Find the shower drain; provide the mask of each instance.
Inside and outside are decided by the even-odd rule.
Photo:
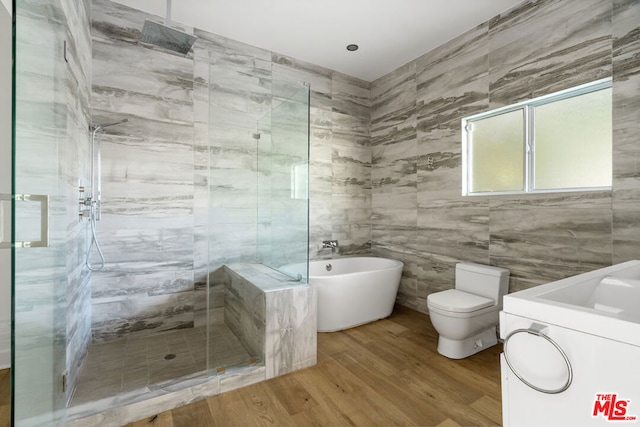
[[[164,356],[164,359],[167,360],[171,360],[177,357],[176,356],[175,354],[168,354]]]

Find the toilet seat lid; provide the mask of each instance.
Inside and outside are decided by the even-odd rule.
[[[442,291],[428,295],[428,303],[434,307],[443,310],[453,312],[464,313],[476,311],[493,305],[494,301],[488,298],[453,289]]]

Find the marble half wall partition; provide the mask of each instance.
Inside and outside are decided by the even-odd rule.
[[[266,317],[265,294],[251,274],[252,268],[247,271],[243,264],[232,264],[228,267],[223,267],[225,275],[224,306],[224,322],[239,340],[250,356],[264,362],[265,331]],[[209,346],[215,346],[216,342],[211,342]]]
[[[262,264],[248,263],[232,263],[219,269],[214,274],[224,287],[224,292],[217,297],[224,300],[223,321],[240,341],[251,357],[256,358],[258,363],[266,365],[266,379],[281,375],[317,364],[317,298],[315,288],[309,285],[300,284],[283,274]],[[216,347],[216,342],[209,342],[209,346]]]
[[[232,263],[224,268],[227,278],[225,297],[233,300],[231,304],[225,304],[225,322],[240,339],[250,352],[263,352],[263,358],[267,379],[317,364],[317,294],[314,286],[302,284],[279,272],[261,264],[243,263]]]
[[[317,293],[315,287],[309,286],[295,286],[265,292],[266,327],[265,336],[265,362],[267,379],[286,374],[301,369],[315,365],[317,361]]]
[[[453,287],[455,262],[470,261],[500,266],[511,270],[511,292],[638,257],[635,249],[639,243],[637,197],[639,187],[634,160],[640,133],[637,122],[640,106],[638,102],[638,39],[640,14],[637,2],[620,0],[572,2],[545,0],[527,1],[467,32],[372,83],[371,133],[373,156],[372,175],[373,253],[403,260],[405,265],[398,302],[426,313],[426,298],[429,293]],[[517,196],[461,197],[461,117],[613,75],[614,134],[613,139],[613,191]]]

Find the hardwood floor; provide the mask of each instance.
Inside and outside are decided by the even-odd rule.
[[[397,306],[389,318],[348,330],[318,335],[318,362],[316,366],[206,399],[129,424],[128,427],[289,426],[386,426],[394,425],[447,426],[468,426],[501,425],[501,402],[499,356],[501,344],[465,359],[449,360],[436,352],[437,335],[427,316],[407,308]]]
[[[437,335],[427,316],[407,308],[397,306],[390,318],[344,331],[318,334],[318,364],[310,368],[203,400],[132,423],[127,427],[292,426],[387,426],[393,425],[448,426],[468,426],[501,425],[501,405],[499,356],[501,344],[465,359],[451,361],[436,352]],[[8,427],[10,423],[10,370],[0,370],[0,427]]]
[[[0,427],[9,427],[10,423],[10,369],[5,369],[0,371]]]

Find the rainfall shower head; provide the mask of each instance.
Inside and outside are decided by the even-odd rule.
[[[130,120],[126,118],[118,121],[103,124],[95,125],[91,125],[90,128],[91,131],[98,131],[103,129],[107,127],[113,126],[125,123],[129,121]]]
[[[195,36],[183,32],[163,24],[152,21],[146,20],[144,24],[140,39],[143,43],[148,43],[186,55],[190,50],[196,40]]]
[[[176,29],[170,26],[171,22],[171,0],[167,0],[167,14],[165,24],[163,24],[148,20],[145,21],[140,38],[140,42],[153,44],[163,48],[171,50],[185,55],[189,52],[195,41],[196,37]]]

